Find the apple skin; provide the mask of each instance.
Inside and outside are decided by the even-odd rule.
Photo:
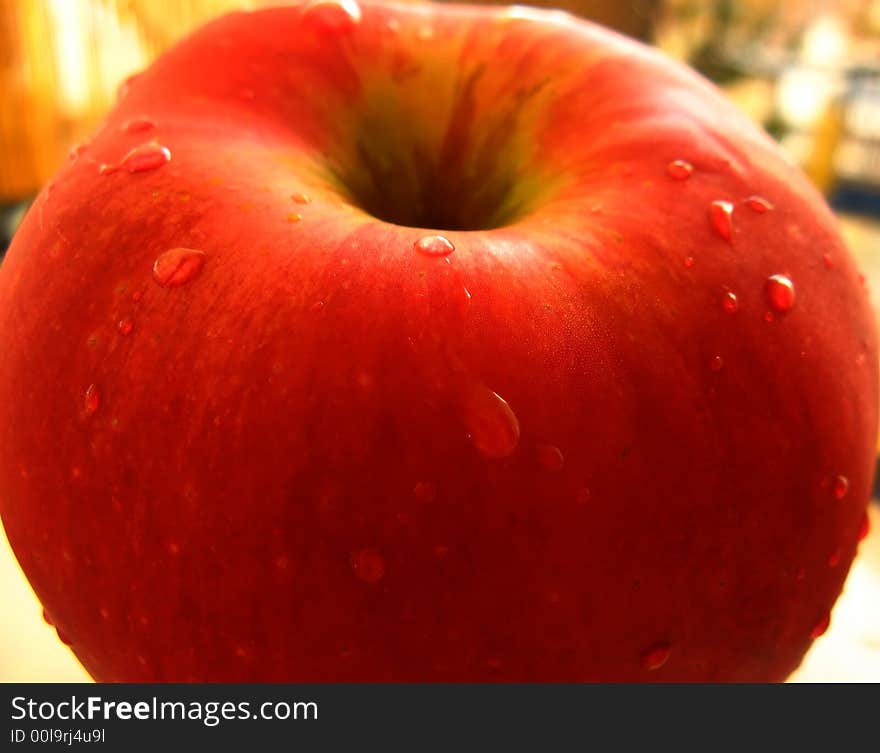
[[[870,494],[877,420],[877,339],[866,294],[824,201],[773,145],[697,75],[633,42],[563,14],[457,6],[354,5],[351,1],[224,16],[180,43],[131,83],[91,143],[74,154],[29,210],[0,271],[0,512],[13,549],[50,618],[88,671],[101,681],[780,681],[797,666],[842,589]],[[203,252],[167,286],[153,279],[155,260],[177,247]],[[111,169],[133,148],[154,141],[171,152],[150,170]],[[794,307],[773,311],[766,280],[781,273],[795,284]],[[708,220],[714,200],[733,204],[731,243]],[[418,253],[416,241],[440,233],[456,247],[446,256]],[[693,166],[691,177],[675,180],[666,170],[677,159]],[[370,202],[400,223],[381,221],[358,207]],[[761,214],[745,202],[753,195],[773,204]],[[728,291],[738,298],[735,313],[723,307]]]

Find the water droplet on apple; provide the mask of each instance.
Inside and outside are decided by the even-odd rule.
[[[743,203],[751,210],[759,214],[765,213],[774,208],[773,204],[766,199],[760,196],[751,196],[746,198]]]
[[[89,416],[95,414],[100,406],[101,398],[100,392],[98,388],[95,384],[90,384],[86,390],[84,400],[84,410],[86,415]]]
[[[98,611],[100,616],[104,619],[109,619],[110,615],[109,609],[105,606],[101,606]]]
[[[121,335],[125,336],[129,335],[132,331],[134,326],[133,319],[126,317],[119,321],[117,326],[119,331]]]
[[[824,253],[822,259],[823,259],[823,263],[827,270],[832,270],[834,267],[834,262],[832,256],[828,253]]]
[[[841,555],[840,551],[834,551],[829,557],[827,563],[829,568],[833,568],[837,567],[841,559]]]
[[[72,642],[70,638],[66,634],[56,627],[56,633],[58,638],[64,645],[68,646],[72,646]]]
[[[125,121],[120,128],[120,130],[126,133],[135,133],[148,131],[157,128],[157,122],[151,118],[144,116],[138,116]]]
[[[291,197],[295,203],[304,205],[310,203],[311,199],[309,195],[304,193],[294,193]]]
[[[729,243],[732,242],[732,222],[733,204],[727,201],[720,200],[712,201],[709,207],[708,214],[710,223],[716,234]]]
[[[125,79],[122,82],[119,86],[116,93],[117,101],[119,101],[125,98],[129,92],[132,86],[141,75],[140,71],[130,75]]]
[[[867,510],[863,515],[858,531],[857,538],[858,541],[862,541],[866,539],[870,531],[870,522]]]
[[[768,301],[772,309],[780,313],[788,312],[793,307],[795,300],[795,291],[793,282],[787,276],[781,275],[772,275],[767,281],[765,289]]]
[[[724,311],[730,314],[736,313],[738,309],[738,300],[736,295],[732,291],[727,291],[723,297],[722,304]]]
[[[415,498],[419,503],[426,504],[434,501],[436,497],[437,493],[436,485],[428,481],[421,481],[416,484],[413,490],[413,494]]]
[[[812,628],[810,634],[810,639],[816,639],[823,635],[829,629],[831,618],[830,612],[821,618]]]
[[[143,293],[142,291],[137,291],[132,294],[132,299],[134,302],[138,302],[142,299]]]
[[[537,453],[538,461],[543,468],[549,471],[556,472],[560,471],[563,467],[564,463],[564,457],[562,452],[557,447],[549,445],[542,445],[537,448]]]
[[[843,475],[836,475],[832,482],[832,489],[834,496],[837,500],[842,500],[847,494],[849,487],[849,481],[847,477]]]
[[[659,642],[650,646],[642,652],[640,657],[641,665],[644,669],[652,671],[657,670],[666,664],[671,651],[671,645],[667,642]]]
[[[302,219],[302,215],[298,213],[291,213],[287,215],[287,221],[290,223],[299,223]]]
[[[42,613],[42,617],[46,624],[52,627],[54,627],[53,621],[51,617],[45,608],[43,608]]]
[[[88,148],[88,143],[83,143],[74,147],[69,151],[68,155],[68,159],[72,162],[77,160]]]
[[[692,268],[695,262],[695,260],[693,256],[687,256],[684,260],[684,264],[685,268]]]
[[[421,238],[415,242],[414,247],[417,252],[429,256],[447,256],[455,250],[454,244],[445,237],[441,235],[429,235]]]
[[[153,266],[153,280],[162,287],[179,287],[188,283],[198,276],[206,260],[206,255],[203,251],[186,248],[175,248],[165,252],[156,259]]]
[[[677,159],[667,164],[666,169],[666,174],[671,178],[678,180],[686,180],[693,174],[693,166],[685,160]]]
[[[576,493],[575,498],[577,503],[581,505],[585,505],[589,503],[592,495],[590,489],[587,487],[581,487]]]
[[[715,372],[719,372],[723,368],[724,364],[723,358],[719,355],[715,355],[710,358],[709,363],[709,367],[711,371]]]
[[[321,311],[325,305],[325,301],[319,300],[312,304],[310,308],[311,311],[316,312]]]
[[[362,11],[356,0],[313,0],[304,6],[303,17],[306,22],[318,24],[327,28],[340,29],[356,25],[361,21]]]
[[[770,323],[774,322],[775,318],[774,314],[770,311],[766,311],[763,318],[764,318],[765,322]]]
[[[470,441],[479,452],[488,458],[503,458],[513,453],[519,443],[520,431],[518,419],[507,402],[496,393],[482,387],[471,392],[465,404],[465,423]]]
[[[378,582],[384,577],[385,571],[385,564],[381,555],[375,549],[365,548],[353,552],[350,559],[350,563],[353,571],[356,577],[363,582],[373,584]]]
[[[157,169],[170,161],[171,157],[170,149],[154,141],[139,145],[129,151],[118,164],[102,164],[99,169],[100,175],[110,175],[120,170],[124,170],[130,173],[138,173]]]

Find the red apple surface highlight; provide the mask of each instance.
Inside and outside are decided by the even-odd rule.
[[[826,205],[802,175],[706,81],[649,49],[565,14],[458,6],[357,5],[349,0],[230,15],[205,26],[131,81],[93,140],[77,150],[29,210],[0,271],[0,512],[13,548],[50,618],[98,680],[664,680],[782,680],[823,630],[853,557],[871,483],[877,411],[877,342],[868,300]]]

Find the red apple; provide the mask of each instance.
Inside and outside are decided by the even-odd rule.
[[[104,125],[43,190],[16,236],[0,274],[0,500],[8,537],[46,612],[98,680],[517,680],[782,680],[826,623],[854,554],[871,484],[877,409],[877,340],[867,299],[826,204],[772,143],[697,75],[638,44],[565,14],[485,7],[369,4],[348,0],[230,15],[205,26],[129,83]]]

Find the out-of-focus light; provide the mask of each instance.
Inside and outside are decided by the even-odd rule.
[[[827,66],[836,67],[846,58],[848,43],[848,33],[840,19],[831,15],[823,15],[814,20],[807,28],[803,37],[801,58],[806,64],[818,66]]]
[[[779,79],[776,97],[779,113],[788,125],[799,128],[806,128],[815,123],[827,107],[837,88],[836,77],[822,70],[803,68],[791,68],[783,73]]]
[[[82,112],[87,106],[89,101],[89,86],[84,43],[84,20],[82,16],[82,4],[71,0],[49,0],[46,7],[52,28],[51,38],[54,48],[55,73],[58,84],[59,98],[66,110],[72,113]]]

